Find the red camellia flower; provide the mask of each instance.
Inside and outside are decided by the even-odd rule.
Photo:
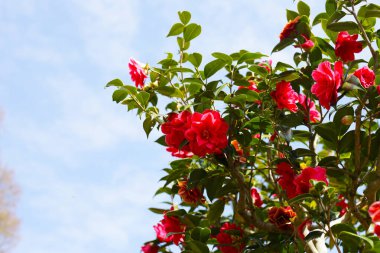
[[[312,223],[313,222],[309,219],[307,219],[305,220],[301,223],[297,229],[298,235],[303,241],[305,237],[305,234],[304,236],[305,229],[309,230]]]
[[[335,63],[334,70],[331,69],[330,62],[326,61],[319,64],[317,69],[312,72],[312,76],[316,83],[311,87],[311,91],[319,100],[321,105],[328,110],[330,109],[330,105],[335,105],[337,101],[337,92],[342,83],[343,67],[343,63],[339,61]]]
[[[347,31],[343,31],[338,34],[338,36],[336,41],[335,50],[335,54],[336,56],[341,58],[343,62],[349,62],[355,60],[355,58],[354,53],[358,53],[362,51],[362,45],[361,43],[356,41],[358,38],[358,34],[350,35]]]
[[[253,203],[256,207],[261,207],[263,203],[263,202],[260,195],[257,190],[256,188],[252,187],[251,190],[251,195]]]
[[[262,90],[258,90],[258,89],[255,82],[251,80],[247,81],[251,84],[248,86],[240,86],[239,85],[238,90],[243,89],[248,89],[254,91],[258,93],[262,92]],[[261,103],[261,101],[259,100],[258,100],[254,101],[254,102],[260,105]]]
[[[185,136],[189,143],[191,151],[196,155],[203,157],[207,154],[217,154],[222,153],[222,150],[226,147],[228,143],[227,138],[228,124],[220,116],[219,112],[211,110],[206,110],[202,113],[195,112],[191,118],[191,127],[185,132]]]
[[[301,36],[304,38],[305,42],[303,44],[295,45],[293,46],[296,48],[301,48],[308,52],[309,51],[314,47],[314,42],[304,35]]]
[[[314,123],[319,122],[321,118],[321,116],[315,105],[313,101],[312,101],[304,95],[303,94],[299,94],[299,103],[302,105],[305,115],[309,114],[309,120]]]
[[[159,247],[156,245],[152,243],[149,243],[145,244],[145,245],[141,247],[141,251],[144,253],[158,253]]]
[[[292,88],[291,84],[288,82],[283,81],[281,82],[276,84],[276,90],[270,93],[271,97],[275,100],[279,109],[282,109],[286,108],[292,112],[297,112],[298,108],[296,104],[297,102],[298,104],[298,95]]]
[[[380,239],[380,201],[375,201],[377,202],[372,203],[368,210],[368,212],[371,218],[373,223],[375,223],[374,232]]]
[[[348,205],[343,195],[341,193],[338,198],[340,201],[336,203],[336,206],[340,208],[340,217],[344,215],[347,211]]]
[[[328,184],[326,176],[326,170],[323,168],[318,166],[314,168],[310,167],[309,167],[302,170],[300,175],[296,176],[294,180],[294,184],[296,185],[296,189],[297,195],[299,194],[308,193],[310,188],[312,185],[309,180],[321,181],[326,182],[324,183]]]
[[[289,205],[286,207],[274,207],[270,208],[268,213],[269,221],[274,224],[279,228],[283,230],[289,230],[294,228],[292,223],[292,219],[296,218],[296,214]]]
[[[191,124],[191,113],[188,111],[184,111],[178,114],[176,113],[169,113],[167,120],[161,127],[161,131],[166,134],[165,141],[168,146],[167,151],[171,152],[173,156],[183,158],[190,157],[194,154],[190,152],[190,146],[187,144],[180,146],[186,141],[185,136],[185,131],[189,129]]]
[[[294,184],[294,180],[296,175],[292,168],[291,167],[287,162],[282,162],[278,164],[277,165],[276,173],[280,175],[278,182],[281,187],[286,193],[289,199],[290,199],[298,195],[296,191],[296,185]]]
[[[363,67],[355,71],[354,74],[360,81],[361,85],[365,88],[367,88],[373,85],[375,80],[375,74],[371,69],[366,66]]]
[[[181,233],[185,232],[186,228],[185,224],[181,224],[178,218],[173,216],[168,217],[165,213],[164,217],[157,225],[153,226],[157,236],[157,239],[162,242],[172,242],[176,245],[180,244],[179,243],[184,241],[184,234],[173,234],[169,236],[167,236],[167,234],[172,232],[177,233]]]
[[[322,181],[328,184],[326,174],[326,170],[320,166],[313,168],[309,167],[302,170],[300,175],[296,175],[294,171],[289,164],[285,162],[282,162],[277,165],[276,173],[280,175],[278,182],[281,187],[286,193],[288,198],[291,199],[301,194],[308,193],[310,189],[311,185],[310,180]]]
[[[223,253],[239,253],[243,252],[244,246],[245,246],[243,240],[242,241],[243,235],[243,230],[235,224],[231,223],[224,223],[221,228],[219,233],[216,237],[217,240],[220,245],[217,245],[218,249]]]
[[[205,201],[205,199],[200,189],[196,187],[196,188],[189,189],[187,185],[187,181],[180,181],[178,182],[178,186],[179,188],[178,193],[182,199],[185,203],[192,204],[194,205],[200,203],[204,203]]]
[[[281,40],[295,36],[296,29],[296,25],[297,25],[300,19],[300,16],[299,16],[294,19],[289,21],[285,26],[282,31],[279,37],[280,37],[280,41]]]
[[[147,77],[147,73],[146,72],[142,67],[139,62],[132,58],[130,58],[128,66],[129,66],[129,71],[132,81],[134,81],[136,87],[140,87],[143,88],[144,86],[144,82]]]

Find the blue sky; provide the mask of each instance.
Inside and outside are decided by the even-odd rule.
[[[159,187],[158,179],[163,176],[162,170],[172,158],[162,147],[153,142],[160,135],[156,132],[147,140],[137,117],[122,106],[111,102],[112,89],[104,89],[104,85],[111,79],[120,78],[129,83],[127,64],[130,56],[153,65],[163,57],[165,52],[176,52],[175,39],[165,37],[172,24],[177,21],[177,10],[188,10],[192,12],[194,22],[202,24],[203,34],[192,43],[192,50],[200,52],[206,56],[216,51],[231,52],[241,49],[269,53],[278,39],[278,35],[286,22],[285,8],[296,8],[292,0],[269,0],[265,1],[243,0],[234,1],[224,0],[185,1],[177,0],[0,0],[0,107],[4,113],[0,134],[0,161],[13,171],[22,191],[18,207],[18,214],[21,220],[20,239],[14,253],[57,253],[138,252],[143,242],[154,238],[153,226],[162,217],[150,213],[146,208],[157,205],[165,199],[153,198],[154,190]],[[290,51],[271,56],[275,61],[291,59]]]

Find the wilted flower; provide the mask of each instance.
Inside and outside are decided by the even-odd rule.
[[[245,245],[242,239],[243,239],[243,230],[235,224],[231,223],[224,223],[221,228],[220,233],[216,236],[217,242],[218,240],[219,245],[217,245],[218,249],[223,253],[242,253]]]
[[[296,214],[290,206],[286,206],[288,207],[274,207],[270,208],[268,213],[269,221],[274,224],[279,228],[283,230],[288,230],[293,228],[292,220],[296,217]]]
[[[285,26],[282,31],[280,35],[280,40],[281,40],[295,36],[296,26],[298,23],[300,19],[300,16],[298,16],[294,19],[289,21]]]

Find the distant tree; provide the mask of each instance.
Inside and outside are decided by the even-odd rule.
[[[19,194],[20,190],[16,183],[14,181],[13,176],[13,172],[0,165],[0,253],[9,252],[9,249],[14,245],[17,240],[18,229],[19,225],[19,220],[15,212],[15,209]]]

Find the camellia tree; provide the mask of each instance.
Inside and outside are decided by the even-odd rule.
[[[294,52],[294,62],[272,62],[267,56],[259,52],[241,51],[229,54],[218,52],[212,53],[214,60],[202,63],[202,55],[190,48],[190,42],[201,33],[201,26],[191,22],[191,14],[186,11],[179,12],[179,21],[171,27],[167,37],[176,37],[179,54],[168,54],[155,68],[131,59],[129,65],[131,78],[135,85],[126,85],[119,79],[111,80],[106,86],[114,86],[113,100],[127,106],[128,110],[136,110],[138,115],[144,118],[143,127],[147,135],[156,127],[164,134],[157,141],[175,158],[165,170],[161,188],[155,194],[169,194],[170,204],[166,210],[151,207],[151,211],[161,215],[160,221],[153,227],[157,237],[141,246],[144,253],[169,252],[175,247],[184,252],[329,252],[380,252],[380,193],[380,132],[378,122],[380,115],[380,83],[379,57],[380,33],[375,21],[380,18],[380,5],[361,0],[326,0],[325,11],[311,18],[309,5],[298,0],[297,10],[286,10],[288,22],[279,33],[279,41],[272,51],[277,52],[290,46]],[[165,107],[158,103],[161,97],[168,97],[170,102]],[[312,33],[312,29],[319,26],[324,35]],[[174,196],[179,196],[182,203],[174,204]]]

